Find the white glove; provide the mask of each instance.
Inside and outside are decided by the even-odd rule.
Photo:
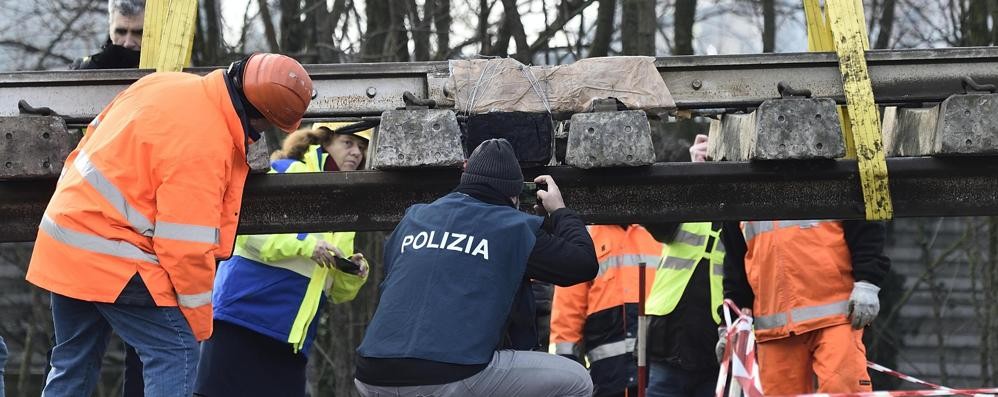
[[[727,342],[726,331],[727,331],[725,326],[720,326],[718,330],[719,339],[715,347],[715,351],[716,357],[719,363],[722,361]]]
[[[850,321],[854,329],[860,329],[867,326],[872,323],[877,316],[880,309],[879,299],[878,295],[880,288],[873,284],[865,281],[859,281],[854,283],[854,288],[850,296],[848,306]]]

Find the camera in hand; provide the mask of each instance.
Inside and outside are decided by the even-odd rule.
[[[347,273],[354,274],[359,273],[360,269],[360,265],[354,262],[347,259],[337,256],[333,258],[335,259],[334,264],[335,267],[340,270]]]
[[[547,185],[530,182],[524,182],[524,186],[522,191],[519,196],[519,210],[529,213],[534,213],[534,206],[540,204],[541,200],[537,197],[536,193],[538,189],[543,190]]]

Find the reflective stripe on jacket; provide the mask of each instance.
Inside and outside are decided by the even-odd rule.
[[[311,258],[318,241],[324,240],[339,248],[347,257],[354,253],[354,232],[312,233],[257,235],[238,235],[233,259],[220,264],[215,287],[216,317],[282,341],[290,342],[295,350],[307,351],[314,337],[316,325],[313,321],[323,300],[323,290],[336,304],[352,300],[366,281],[366,277],[350,274],[337,269],[319,266]],[[289,173],[318,172],[327,156],[323,156],[320,162],[305,163],[292,160],[278,160],[273,163],[271,173]],[[316,145],[308,153],[316,153]]]
[[[244,127],[233,105],[221,70],[202,77],[184,73],[157,73],[144,77],[122,92],[92,121],[79,145],[68,157],[53,196],[45,212],[26,277],[29,282],[50,291],[81,300],[113,303],[130,278],[138,272],[157,306],[179,306],[199,341],[211,335],[212,317],[211,297],[216,260],[230,256],[247,170]]]
[[[845,240],[841,222],[824,220],[807,220],[803,221],[764,221],[742,222],[742,230],[747,246],[745,258],[745,269],[748,280],[756,297],[754,302],[755,334],[760,341],[775,339],[848,322],[847,313],[848,301],[853,285],[852,267],[850,253]]]
[[[586,347],[584,353],[591,364],[601,360],[631,353],[634,349],[639,279],[639,263],[646,263],[646,294],[650,291],[655,275],[655,267],[660,261],[663,245],[655,240],[647,230],[639,225],[630,225],[625,228],[618,225],[589,226],[589,231],[594,243],[600,267],[599,273],[594,280],[568,287],[556,287],[552,305],[551,334],[550,341],[558,354],[580,354],[580,343]],[[595,364],[590,372],[595,382],[617,385],[621,383],[619,379],[605,379],[605,374],[599,374]]]
[[[672,312],[676,307],[688,285],[698,264],[704,259],[708,259],[711,303],[709,309],[716,324],[720,324],[720,318],[717,310],[723,300],[723,265],[725,252],[723,243],[720,238],[720,230],[714,231],[710,222],[682,223],[675,238],[671,243],[664,245],[652,288],[646,304],[646,314],[663,316]],[[713,241],[712,247],[708,247],[709,241]]]

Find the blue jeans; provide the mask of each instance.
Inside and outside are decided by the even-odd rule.
[[[112,330],[127,344],[135,348],[143,364],[144,389],[146,397],[173,396],[192,396],[199,354],[197,343],[189,325],[177,307],[150,307],[82,301],[52,293],[51,302],[55,330],[56,344],[52,351],[51,366],[43,393],[45,397],[92,395],[99,377],[101,364]]]
[[[4,397],[5,395],[4,372],[5,374],[4,367],[5,367],[8,355],[8,351],[2,336],[0,336],[0,397]]]
[[[698,371],[690,371],[661,362],[650,362],[649,367],[649,379],[646,396],[651,397],[710,397],[714,395],[718,373],[718,369]]]

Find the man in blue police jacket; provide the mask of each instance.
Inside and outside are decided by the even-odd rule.
[[[483,142],[470,156],[457,189],[432,203],[413,205],[385,244],[386,280],[382,283],[380,302],[358,350],[355,385],[364,396],[591,396],[593,386],[588,373],[580,364],[560,356],[530,350],[537,346],[530,278],[568,286],[593,279],[599,270],[593,244],[580,217],[566,206],[552,177],[545,175],[534,180],[547,188],[537,190],[537,196],[548,215],[547,219],[516,210],[524,179],[511,145],[501,138]]]

